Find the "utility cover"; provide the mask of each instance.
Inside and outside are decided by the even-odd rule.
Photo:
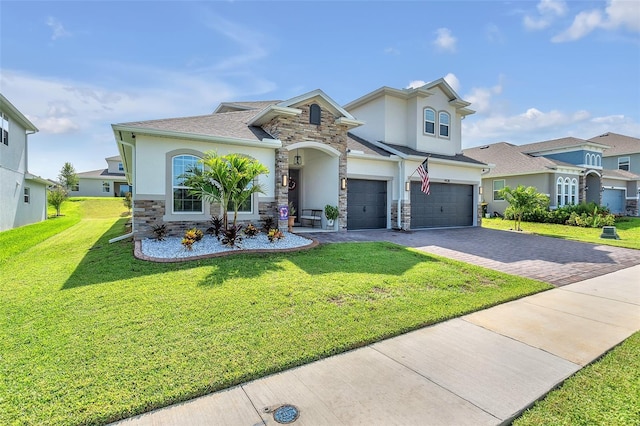
[[[274,411],[273,416],[275,421],[282,424],[287,424],[295,422],[299,416],[299,411],[296,406],[291,405],[287,404],[281,406]]]

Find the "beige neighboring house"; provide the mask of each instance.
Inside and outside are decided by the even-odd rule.
[[[127,180],[133,187],[133,230],[136,240],[151,235],[153,225],[165,224],[172,234],[179,234],[189,227],[207,227],[212,214],[219,215],[217,207],[203,203],[189,193],[180,176],[208,151],[214,150],[221,155],[236,153],[249,155],[268,167],[270,173],[257,179],[265,189],[265,194],[257,194],[242,207],[238,217],[241,223],[258,222],[268,216],[279,219],[278,226],[286,229],[287,221],[279,218],[279,212],[290,202],[295,205],[299,216],[317,217],[320,224],[315,220],[298,225],[325,227],[324,205],[338,206],[339,216],[332,229],[337,231],[361,229],[408,229],[479,225],[478,209],[481,174],[486,165],[462,154],[461,120],[474,112],[442,78],[418,88],[410,89],[379,88],[341,107],[320,89],[282,101],[223,102],[209,115],[131,122],[112,125]],[[417,168],[427,157],[432,194],[423,194]]]
[[[629,153],[629,146],[637,148],[638,139],[608,133],[613,136],[607,137],[603,136],[586,140],[570,137],[522,145],[515,145],[503,142],[467,149],[464,154],[479,161],[492,163],[492,168],[483,175],[482,182],[483,202],[487,204],[487,212],[503,214],[508,204],[497,192],[504,187],[532,186],[550,198],[550,207],[554,209],[565,205],[591,202],[605,206],[614,214],[638,216],[638,189],[640,185],[640,174],[618,168],[618,164],[629,166]],[[616,149],[613,145],[614,138],[625,143],[624,148]],[[626,162],[620,163],[616,162],[621,158],[627,158]],[[636,159],[640,163],[640,152]]]
[[[37,132],[37,128],[12,104],[0,93],[0,122],[1,127],[0,144],[0,231],[6,230],[45,220],[47,216],[47,189],[49,182],[41,177],[31,174],[28,170],[28,136]]]
[[[78,180],[78,184],[70,189],[69,194],[71,196],[117,197],[124,197],[126,193],[131,191],[131,187],[126,180],[122,160],[120,156],[113,156],[105,159],[108,166],[106,169],[102,169],[77,173]]]

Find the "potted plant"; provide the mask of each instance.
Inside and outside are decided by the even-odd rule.
[[[292,202],[288,202],[288,232],[292,232],[292,228],[293,228],[296,217],[296,210]]]
[[[334,221],[338,218],[339,214],[339,212],[338,207],[327,204],[324,209],[326,220],[327,218],[327,227],[331,229],[334,225]]]

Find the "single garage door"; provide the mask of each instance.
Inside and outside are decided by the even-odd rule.
[[[604,189],[602,196],[602,205],[608,207],[611,213],[616,214],[620,214],[624,213],[625,201],[625,191],[617,189]]]
[[[352,179],[348,179],[347,190],[347,229],[351,230],[360,229],[367,229],[386,228],[387,224],[387,182],[383,181]]]
[[[430,195],[426,195],[420,190],[421,186],[421,182],[412,182],[411,189],[411,229],[437,227],[470,226],[473,224],[473,186],[469,185],[434,183],[430,183]]]

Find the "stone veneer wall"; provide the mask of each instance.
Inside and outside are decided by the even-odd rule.
[[[401,203],[401,229],[406,230],[410,230],[411,220],[411,204],[404,200]],[[391,229],[397,229],[397,221],[398,217],[397,212],[397,200],[393,200],[391,207]]]
[[[627,215],[632,216],[637,216],[639,215],[638,204],[638,200],[636,199],[627,199],[626,202],[625,211]]]
[[[335,123],[336,118],[332,113],[321,106],[321,125],[309,124],[309,115],[310,105],[317,102],[311,101],[307,104],[295,106],[303,111],[299,116],[276,117],[270,122],[261,127],[275,138],[282,141],[283,148],[277,150],[274,176],[276,189],[274,215],[277,215],[277,206],[288,204],[288,188],[280,186],[281,175],[289,173],[289,152],[286,147],[295,143],[306,141],[320,142],[340,151],[339,164],[339,180],[347,177],[347,137],[348,127],[344,125],[339,125]],[[340,213],[338,221],[340,231],[346,231],[347,211],[347,191],[339,189],[339,197],[338,206]],[[279,221],[280,229],[286,229],[287,225],[286,221]]]
[[[194,227],[204,231],[211,226],[210,221],[211,217],[207,217],[206,220],[196,221],[170,221],[164,222],[163,218],[165,210],[165,200],[135,200],[133,209],[135,232],[134,239],[139,240],[146,238],[154,238],[153,227],[160,224],[166,225],[168,236],[182,236],[185,231]],[[276,217],[272,213],[276,211],[276,206],[275,202],[259,202],[260,223],[268,216]],[[252,223],[260,228],[262,223],[256,225],[255,221],[245,220],[238,220],[237,224],[245,225]]]

